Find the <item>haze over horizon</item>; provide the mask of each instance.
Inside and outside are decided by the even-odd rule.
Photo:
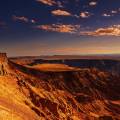
[[[73,55],[96,54],[120,54],[120,20],[119,22],[120,16],[120,0],[113,1],[115,0],[75,0],[71,1],[67,0],[25,0],[18,1],[14,0],[10,1],[11,0],[1,0],[0,9],[0,52],[7,52],[9,56],[28,56],[51,55]]]

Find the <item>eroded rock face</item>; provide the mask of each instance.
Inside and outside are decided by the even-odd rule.
[[[119,120],[120,116],[120,101],[119,103],[120,97],[120,77],[111,75],[111,74],[94,69],[83,69],[67,71],[42,71],[24,66],[9,62],[10,67],[14,72],[11,77],[9,74],[6,76],[0,77],[1,81],[4,83],[2,85],[0,81],[0,104],[5,108],[9,109],[10,113],[12,108],[16,116],[23,117],[19,120]],[[7,78],[4,80],[2,80],[3,78]],[[2,118],[5,119],[3,115]],[[1,105],[0,108],[1,111]],[[9,96],[9,101],[8,99]]]
[[[3,62],[7,61],[7,54],[5,53],[0,53],[0,62]]]
[[[2,76],[7,74],[8,64],[8,59],[6,53],[0,53],[0,75]]]
[[[84,69],[69,71],[59,71],[61,72],[50,71],[44,72],[46,71],[41,71],[34,69],[30,69],[23,66],[17,66],[17,69],[21,70],[24,74],[30,75],[35,78],[31,79],[28,75],[28,77],[21,80],[20,89],[24,91],[25,95],[29,98],[34,105],[35,107],[31,109],[35,111],[34,112],[40,116],[44,117],[45,119],[49,118],[50,120],[54,119],[55,120],[62,120],[66,119],[75,120],[114,120],[115,117],[119,118],[120,110],[119,103],[118,104],[115,102],[119,102],[120,96],[119,94],[120,92],[119,87],[120,89],[120,78],[116,76],[114,76],[108,73],[100,71],[97,69]],[[26,94],[26,90],[27,92],[29,94]]]

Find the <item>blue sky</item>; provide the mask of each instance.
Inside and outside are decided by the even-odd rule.
[[[44,55],[65,54],[107,54],[120,53],[120,39],[119,41],[120,35],[120,0],[1,0],[0,7],[0,51],[7,52],[9,56],[34,55]]]

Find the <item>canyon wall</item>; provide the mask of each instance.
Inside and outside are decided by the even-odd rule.
[[[5,53],[0,53],[0,75],[6,75],[8,70],[7,71],[8,67],[8,61],[7,54]]]

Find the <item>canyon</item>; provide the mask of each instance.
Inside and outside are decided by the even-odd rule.
[[[93,60],[92,65],[90,60],[70,60],[53,60],[39,59],[31,60],[30,58],[26,61],[19,59],[9,59],[5,53],[0,53],[0,113],[0,120],[120,120],[120,82],[119,69],[114,66],[118,66],[117,61],[111,60],[104,62],[99,62],[99,60]],[[79,61],[79,65],[77,62],[75,61]],[[103,65],[104,67],[100,66]]]

